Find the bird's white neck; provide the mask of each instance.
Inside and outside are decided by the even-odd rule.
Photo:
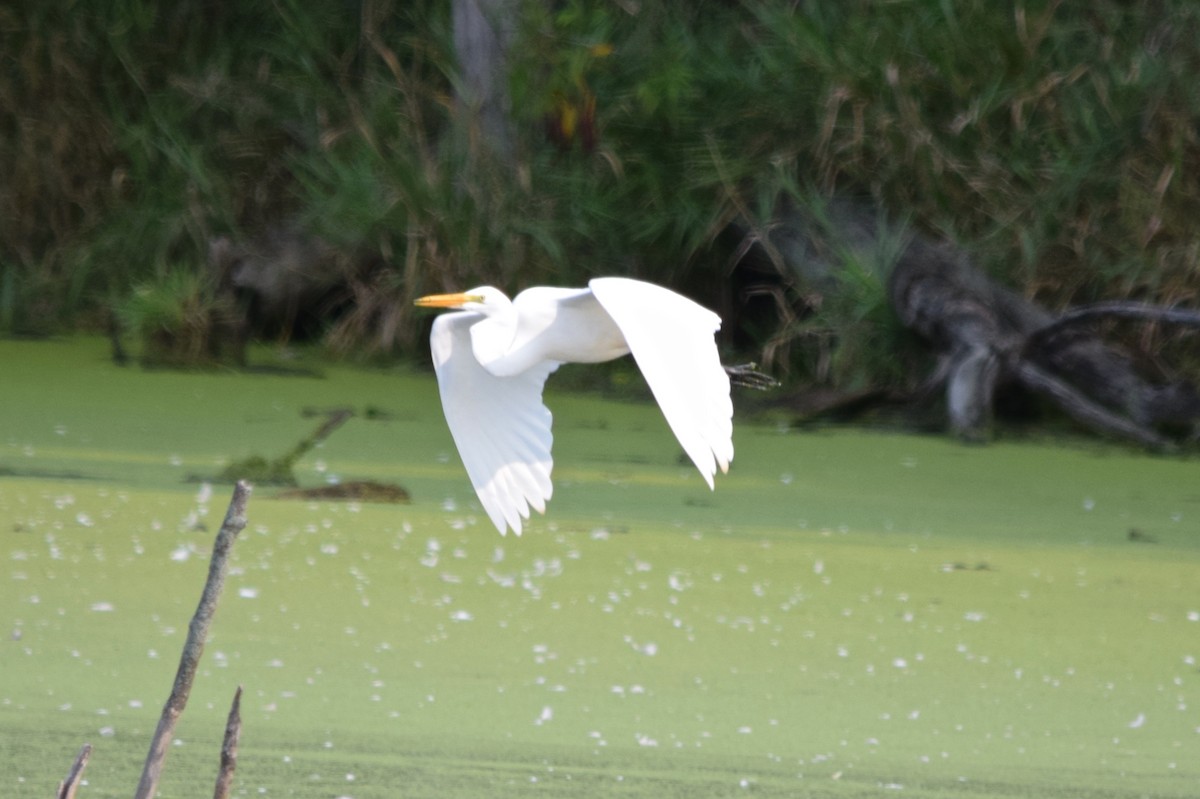
[[[513,348],[518,329],[518,315],[515,308],[506,300],[503,305],[491,305],[483,314],[484,318],[472,325],[470,331],[473,353],[478,363],[490,373],[498,377],[511,377],[524,371],[532,365],[518,353],[514,353]]]

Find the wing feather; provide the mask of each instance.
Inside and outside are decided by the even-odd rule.
[[[471,349],[470,326],[482,318],[478,313],[461,312],[440,315],[434,322],[431,334],[431,348],[444,414],[464,465],[486,514],[503,535],[510,527],[517,536],[522,532],[522,519],[528,519],[531,508],[541,513],[552,493],[551,414],[542,401],[542,391],[546,379],[560,364],[546,361],[514,377],[495,377],[477,363]]]
[[[732,430],[732,408],[729,380],[719,358],[713,334],[720,328],[720,317],[679,294],[655,285],[625,278],[597,278],[589,282],[593,295],[618,326],[676,438],[712,489],[716,468],[726,471],[733,457]]]

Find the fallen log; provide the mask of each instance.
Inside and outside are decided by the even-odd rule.
[[[1200,419],[1200,394],[1189,380],[1156,382],[1140,375],[1131,356],[1087,327],[1091,321],[1110,318],[1200,327],[1200,312],[1136,303],[1110,302],[1076,308],[1057,316],[989,279],[958,248],[913,237],[897,261],[889,280],[889,300],[902,322],[932,344],[939,354],[939,363],[926,388],[944,387],[951,430],[966,440],[982,440],[988,436],[997,390],[1013,384],[1048,399],[1077,421],[1093,429],[1157,450],[1172,449],[1176,444],[1162,432],[1163,426],[1195,426]]]

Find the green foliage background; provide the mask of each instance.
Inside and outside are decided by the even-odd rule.
[[[393,314],[364,313],[337,332],[336,348],[412,352],[420,337],[407,300],[427,290],[489,281],[512,291],[535,282],[572,283],[603,273],[637,274],[717,299],[739,248],[719,238],[733,224],[751,241],[771,240],[783,201],[804,207],[836,194],[866,199],[906,225],[962,243],[997,277],[1051,305],[1122,296],[1174,303],[1195,301],[1200,243],[1193,220],[1199,217],[1200,7],[1184,0],[1090,3],[812,2],[518,3],[517,44],[509,78],[516,145],[510,159],[492,154],[456,96],[450,0],[308,3],[121,0],[102,10],[81,2],[16,3],[0,13],[0,330],[25,333],[84,323],[180,270],[200,270],[213,236],[248,238],[269,227],[298,224],[348,253],[379,255],[388,272],[371,290],[386,298]],[[820,320],[820,331],[878,353],[894,342],[892,333],[857,339],[845,328],[878,313],[882,285],[858,269],[837,306],[851,309]],[[546,118],[595,103],[596,147],[547,141]]]

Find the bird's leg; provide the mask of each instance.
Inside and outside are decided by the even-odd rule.
[[[751,388],[757,390],[767,390],[775,388],[780,385],[779,381],[769,375],[756,370],[757,363],[752,362],[739,365],[723,365],[724,369],[729,376],[731,384],[742,387]]]

